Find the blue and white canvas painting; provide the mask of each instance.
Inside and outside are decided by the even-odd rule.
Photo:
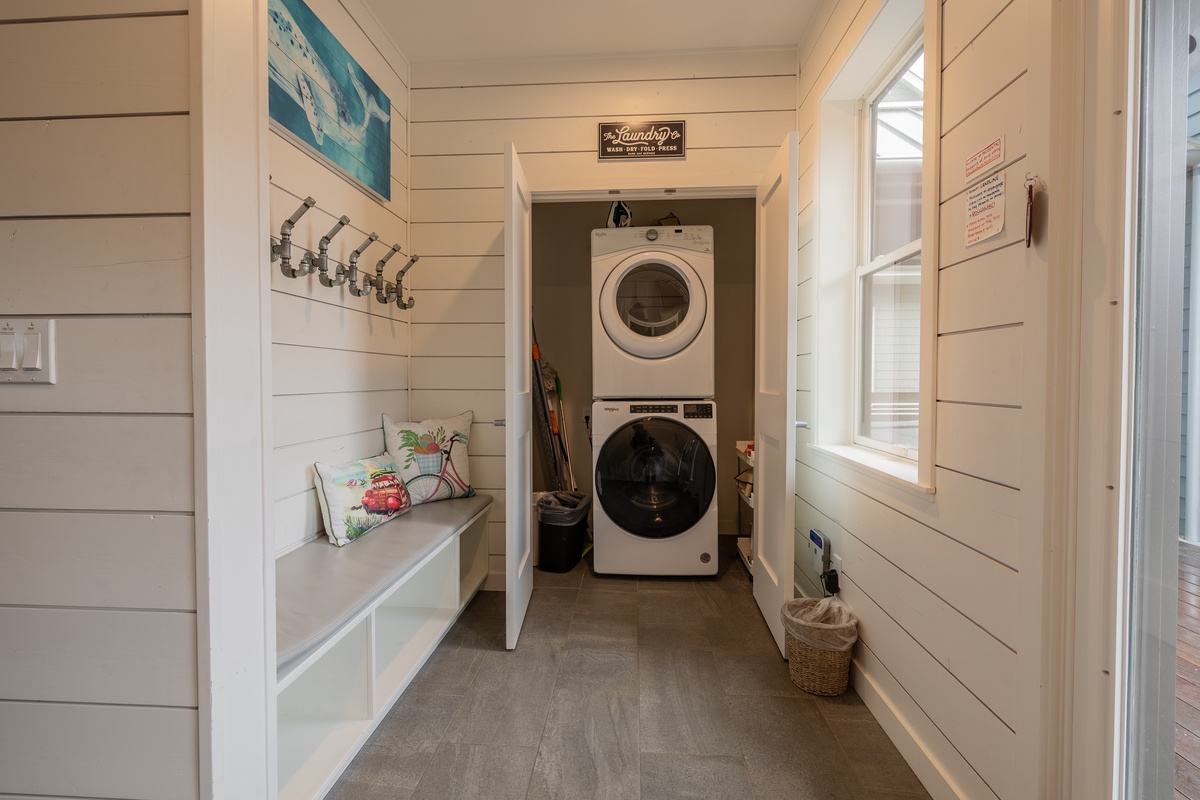
[[[273,126],[291,139],[323,157],[349,177],[383,199],[390,200],[390,100],[302,0],[268,0],[269,111]]]

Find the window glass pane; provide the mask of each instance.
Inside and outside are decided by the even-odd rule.
[[[874,144],[872,159],[870,261],[920,238],[921,224],[921,185],[923,118],[923,50],[914,59],[871,105],[871,121]]]
[[[666,264],[650,263],[636,267],[627,273],[617,287],[615,300],[620,317],[632,331],[643,336],[662,336],[676,329],[687,314],[691,296],[684,280],[676,269]]]
[[[860,286],[862,334],[861,373],[859,377],[861,413],[858,434],[885,444],[910,450],[909,457],[914,456],[918,445],[920,356],[920,292],[921,280],[920,253],[905,260],[862,276]]]

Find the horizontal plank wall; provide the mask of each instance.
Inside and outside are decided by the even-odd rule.
[[[750,193],[795,120],[796,56],[794,48],[761,51],[539,61],[414,65],[412,96],[412,249],[423,258],[412,274],[418,303],[413,312],[413,415],[420,418],[474,410],[476,420],[471,446],[472,483],[480,491],[504,499],[504,437],[492,431],[492,420],[503,417],[503,262],[502,147],[513,140],[535,195],[548,192],[742,187]],[[597,163],[599,122],[683,119],[687,123],[687,159],[634,163]],[[504,505],[498,501],[491,510],[491,588],[503,588]]]
[[[108,0],[85,2],[8,2],[0,12],[0,46],[6,65],[0,76],[0,164],[6,177],[0,208],[0,321],[57,320],[57,385],[0,385],[0,435],[6,457],[0,469],[0,685],[0,795],[195,799],[199,794],[196,578],[194,530],[190,201],[189,24],[187,3]]]
[[[843,560],[842,597],[861,617],[855,685],[935,797],[1008,800],[1036,796],[1040,665],[1042,522],[1046,388],[1046,247],[1024,248],[1025,173],[1045,174],[1049,75],[1032,54],[1028,32],[1043,16],[1038,0],[947,0],[924,5],[942,12],[941,63],[926,62],[926,71],[941,69],[940,239],[938,268],[934,494],[928,497],[873,477],[806,445],[814,433],[798,431],[796,580],[799,591],[819,595],[817,575],[803,546],[811,527],[828,534]],[[815,202],[822,181],[845,182],[848,178],[820,170],[822,113],[835,113],[822,98],[885,3],[878,0],[839,0],[822,10],[819,31],[802,45],[798,124],[801,133],[799,337],[801,357],[798,414],[813,408],[823,351],[820,304],[838,301],[838,288],[823,283],[820,242],[823,211]],[[968,248],[964,241],[967,186],[1001,170],[1007,175],[1007,215],[1003,234]],[[964,161],[1000,135],[1005,137],[1004,159],[967,181]]]
[[[292,279],[285,276],[272,264],[271,343],[274,460],[271,475],[275,514],[275,550],[280,554],[324,533],[314,482],[313,463],[337,464],[379,454],[384,448],[381,421],[383,412],[399,420],[408,419],[410,312],[377,301],[374,294],[357,298],[345,287],[323,287],[315,275]],[[271,226],[274,234],[307,196],[317,200],[293,231],[293,252],[296,259],[306,250],[316,251],[320,240],[343,214],[351,221],[331,242],[328,257],[343,265],[373,231],[380,239],[366,250],[359,264],[360,274],[374,274],[376,264],[394,244],[402,250],[389,261],[384,276],[391,281],[412,250],[409,243],[408,156],[408,64],[359,3],[334,0],[309,0],[308,5],[391,101],[391,198],[385,201],[366,192],[335,169],[273,130],[269,141]]]

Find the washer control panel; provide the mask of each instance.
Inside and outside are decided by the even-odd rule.
[[[629,407],[629,413],[634,415],[657,414],[677,414],[679,408],[677,404],[631,404]]]
[[[685,419],[711,419],[713,416],[713,404],[709,403],[699,403],[695,404],[684,404],[684,415]]]

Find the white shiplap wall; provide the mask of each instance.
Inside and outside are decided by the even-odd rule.
[[[844,560],[843,598],[862,618],[855,685],[936,797],[1015,799],[1036,796],[1037,721],[1042,546],[1041,487],[1045,465],[1045,331],[1047,320],[1044,247],[1024,248],[1023,178],[1027,171],[1046,176],[1044,147],[1049,115],[1041,88],[1050,81],[1029,39],[1043,10],[1034,0],[948,0],[924,6],[942,11],[941,74],[940,250],[937,307],[935,494],[927,499],[866,476],[801,445],[798,449],[796,516],[798,541],[812,527],[828,533]],[[800,409],[813,408],[815,361],[823,357],[813,329],[824,286],[816,245],[822,232],[822,210],[814,204],[823,95],[882,5],[876,0],[844,0],[826,5],[802,49],[798,125],[801,134],[800,251]],[[988,169],[1008,172],[1008,200],[1004,234],[970,248],[964,247],[965,158],[999,135],[1006,136],[1004,164]],[[797,583],[809,593],[816,591],[814,570],[806,563],[797,563]]]
[[[323,526],[313,483],[313,462],[343,463],[383,452],[381,413],[407,420],[410,340],[409,312],[378,303],[373,296],[358,298],[344,287],[321,287],[315,275],[294,279],[283,276],[275,264],[271,273],[272,408],[274,459],[271,471],[277,553],[283,553],[321,533]],[[385,277],[391,280],[410,254],[408,180],[408,65],[361,4],[350,0],[309,0],[309,6],[391,100],[392,188],[389,202],[372,197],[327,166],[273,131],[269,141],[271,226],[277,236],[280,223],[294,212],[304,197],[312,196],[318,204],[302,217],[293,234],[293,255],[298,259],[304,248],[316,250],[319,241],[343,214],[352,220],[330,245],[330,258],[343,263],[372,231],[380,236],[359,261],[360,274],[374,274],[375,265],[393,243],[403,248],[385,267]]]
[[[4,175],[0,206],[0,320],[57,319],[58,384],[0,387],[0,647],[0,794],[143,798],[199,797],[196,581],[194,538],[189,138],[189,19],[185,0],[99,0],[7,3],[0,10],[0,174]]]
[[[491,588],[502,587],[504,564],[504,432],[490,423],[504,414],[503,321],[502,145],[513,140],[534,192],[552,192],[703,187],[753,187],[795,121],[796,51],[783,50],[518,62],[414,65],[412,97],[412,249],[423,258],[412,274],[419,301],[413,313],[413,416],[435,416],[473,409],[476,419],[471,442],[472,484],[497,500],[491,511]],[[596,156],[598,122],[641,119],[683,119],[687,121],[688,155],[685,161],[598,164]]]

